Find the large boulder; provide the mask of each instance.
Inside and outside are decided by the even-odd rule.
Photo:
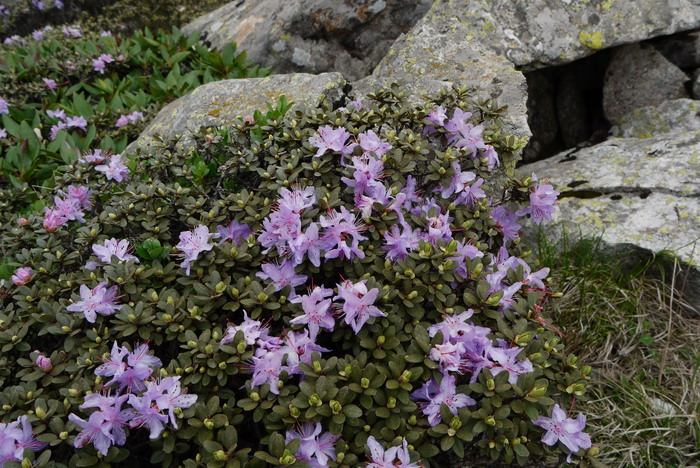
[[[518,67],[529,69],[566,63],[581,58],[598,50],[700,27],[700,3],[694,0],[446,0],[437,3],[425,18],[433,22],[445,17],[469,29],[470,36],[498,54],[506,56]]]
[[[645,138],[614,138],[594,146],[564,153],[546,160],[523,166],[522,171],[534,172],[541,178],[548,178],[562,194],[555,220],[563,227],[589,235],[602,235],[603,241],[611,244],[630,243],[655,252],[671,250],[688,262],[700,264],[700,130],[694,130],[685,133],[669,132]]]
[[[452,17],[431,17],[423,20],[408,34],[398,39],[370,76],[352,84],[355,95],[359,97],[390,81],[399,81],[416,101],[429,94],[434,94],[442,88],[454,84],[465,85],[473,89],[473,97],[481,99],[491,98],[510,107],[507,116],[508,132],[529,137],[530,131],[527,122],[527,84],[522,73],[514,69],[512,63],[505,57],[494,52],[472,36],[471,30],[455,21]]]
[[[209,40],[217,49],[232,41],[248,53],[248,58],[256,63],[267,66],[280,73],[302,72],[316,73],[339,70],[347,79],[356,79],[366,76],[384,55],[396,37],[407,30],[428,11],[433,0],[238,0],[230,3],[192,22],[184,28],[185,33],[203,32]]]
[[[658,105],[668,100],[689,97],[684,85],[690,79],[683,71],[669,61],[653,47],[634,44],[616,49],[612,55],[610,63],[606,72],[603,94],[603,104],[606,116],[611,122],[615,122],[622,117],[637,108]]]
[[[163,108],[135,142],[126,149],[127,154],[133,153],[138,149],[147,151],[154,141],[156,136],[165,138],[182,136],[181,145],[187,145],[189,135],[201,127],[220,127],[231,123],[238,117],[265,109],[268,102],[273,104],[283,95],[297,107],[309,105],[314,106],[325,100],[335,102],[341,99],[346,81],[339,73],[328,73],[319,75],[301,74],[277,75],[261,78],[226,80],[205,84]]]
[[[670,132],[681,133],[700,129],[700,101],[688,99],[678,99],[665,102],[658,106],[649,106],[637,109],[622,117],[610,131],[612,136],[627,138],[645,138]]]

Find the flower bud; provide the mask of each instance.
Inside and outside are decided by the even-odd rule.
[[[198,346],[196,342],[191,340],[189,342],[188,340],[187,346],[192,349],[196,349]]]
[[[567,365],[575,368],[578,360],[578,357],[574,355],[570,355],[567,359]]]
[[[539,398],[545,396],[545,395],[547,391],[547,386],[539,386],[534,388],[527,394],[532,397]]]
[[[488,425],[490,426],[494,426],[496,425],[496,421],[494,417],[495,416],[488,416],[485,420],[484,422]]]
[[[386,339],[384,335],[380,335],[377,339],[376,344],[378,345],[376,346],[381,346],[385,343]]]
[[[487,382],[487,389],[491,391],[493,391],[495,388],[496,387],[494,379],[488,379]]]
[[[309,405],[314,406],[320,406],[324,403],[323,402],[320,397],[316,394],[312,394],[308,399]]]
[[[287,465],[285,466],[293,465],[297,460],[286,448],[283,454],[279,459],[280,466],[281,465]]]
[[[494,441],[490,441],[488,445],[490,447],[488,448],[494,449],[496,447],[496,443]]]
[[[239,354],[243,354],[246,350],[247,345],[246,344],[244,340],[243,340],[239,342],[237,346],[237,351]]]
[[[532,336],[530,332],[525,332],[525,333],[518,335],[515,336],[515,343],[521,346],[527,344],[532,338]]]
[[[394,409],[396,406],[397,401],[395,397],[391,397],[388,399],[387,408],[392,409]]]
[[[260,401],[261,398],[259,394],[260,393],[254,392],[250,394],[250,398],[254,401],[256,402]]]
[[[66,440],[68,436],[68,432],[64,431],[59,433],[59,438],[62,440]]]
[[[5,411],[9,411],[11,408],[11,406],[6,404],[2,406],[2,409]]]
[[[586,456],[590,457],[594,457],[597,456],[600,452],[600,448],[596,446],[594,446],[587,450],[586,455]]]
[[[342,464],[343,460],[344,460],[345,454],[344,452],[338,452],[336,456],[336,460],[338,464]]]
[[[398,381],[402,383],[406,383],[406,382],[410,381],[410,380],[412,376],[412,372],[409,370],[404,370],[400,376],[399,375]]]
[[[364,432],[369,432],[371,429],[372,428],[368,425],[364,425],[363,428]]]
[[[35,360],[35,364],[44,372],[50,372],[52,369],[52,363],[51,359],[47,357],[42,354],[40,354]]]
[[[336,400],[331,400],[329,404],[333,414],[339,414],[342,410],[342,405]]]
[[[408,420],[409,425],[415,425],[417,422],[417,417],[415,415],[411,415]]]
[[[318,361],[313,361],[313,369],[315,373],[319,374],[322,372],[322,368],[320,362]]]
[[[210,418],[206,418],[203,423],[206,428],[210,430],[214,428],[214,422]]]
[[[450,424],[450,428],[455,429],[453,430],[458,430],[462,427],[462,423],[459,417],[455,416],[454,416],[451,421]]]
[[[289,406],[290,414],[291,416],[296,419],[297,418],[300,416],[300,410],[298,407],[291,405]]]
[[[581,368],[580,373],[585,376],[590,374],[592,371],[592,367],[587,365],[586,365]]]
[[[362,388],[366,389],[369,388],[370,382],[368,378],[365,378],[363,377],[360,384]]]
[[[224,292],[226,289],[226,284],[223,282],[219,282],[215,287],[215,291],[220,294]]]
[[[268,297],[262,290],[257,296],[258,301],[261,303],[263,303],[267,301]]]
[[[29,459],[25,458],[23,458],[21,463],[21,467],[24,468],[32,468],[33,464],[32,463]]]
[[[215,452],[214,452],[213,456],[216,461],[222,461],[226,460],[227,456],[227,455],[223,450],[219,450]]]

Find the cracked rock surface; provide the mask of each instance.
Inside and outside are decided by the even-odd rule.
[[[537,173],[540,178],[548,178],[562,194],[555,220],[571,231],[595,235],[602,233],[603,240],[609,244],[632,243],[653,251],[673,250],[685,260],[700,265],[700,129],[684,132],[672,130],[646,138],[614,138],[591,147],[565,152],[552,158],[523,166],[521,171]]]
[[[302,72],[316,73],[339,71],[348,79],[358,79],[368,75],[385,54],[396,37],[410,29],[413,24],[427,12],[433,0],[240,0],[231,2],[212,12],[195,20],[184,28],[185,33],[201,32],[205,34],[214,47],[220,48],[232,41],[237,43],[239,49],[246,50],[248,59],[258,64],[271,67],[278,73]]]

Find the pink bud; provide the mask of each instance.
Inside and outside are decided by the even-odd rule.
[[[26,226],[28,224],[28,220],[27,219],[22,217],[23,218],[19,218],[18,223],[22,226]]]
[[[248,123],[253,124],[255,123],[254,117],[252,115],[248,114],[243,117],[243,121]]]
[[[14,284],[19,286],[25,284],[31,280],[32,276],[30,267],[23,267],[18,269],[17,269],[11,279]]]
[[[36,358],[35,363],[42,371],[46,372],[50,372],[52,369],[52,364],[51,359],[41,354]]]

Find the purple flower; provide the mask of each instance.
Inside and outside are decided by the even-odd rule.
[[[186,275],[190,274],[191,263],[197,259],[200,253],[210,251],[214,246],[209,243],[214,234],[210,234],[208,227],[203,225],[199,225],[192,231],[185,231],[180,233],[179,237],[180,241],[175,247],[181,252],[180,256],[184,259],[180,266],[186,269]]]
[[[161,411],[167,411],[169,420],[175,429],[178,429],[177,421],[175,413],[176,409],[188,408],[196,403],[198,396],[193,394],[187,394],[181,390],[180,376],[173,377],[166,377],[157,382],[149,381],[145,382],[147,390],[144,395],[154,401],[157,408]]]
[[[519,376],[533,371],[533,367],[529,359],[518,360],[517,357],[523,349],[518,347],[505,349],[498,347],[492,347],[489,351],[489,356],[496,365],[491,368],[492,375],[497,375],[502,371],[506,371],[510,374],[508,380],[511,385],[516,385]]]
[[[292,254],[292,258],[294,265],[298,265],[302,263],[305,255],[314,266],[320,267],[321,252],[329,249],[332,245],[327,238],[319,235],[319,227],[318,223],[311,223],[305,232],[299,234],[295,239],[290,242],[289,247]]]
[[[112,380],[105,384],[107,386],[118,384],[120,390],[125,388],[132,392],[136,393],[145,389],[145,382],[153,373],[152,367],[163,365],[157,357],[148,354],[149,349],[147,344],[140,344],[133,352],[129,352],[125,347],[120,347],[115,340],[110,354],[108,358],[104,359],[104,363],[95,370],[95,374],[99,376],[112,377]]]
[[[62,9],[64,7],[64,3],[60,0],[54,0],[54,4],[55,8],[60,9]]]
[[[42,78],[42,80],[47,87],[52,90],[54,90],[58,88],[58,85],[55,80],[47,78]]]
[[[39,442],[33,437],[32,428],[28,420],[27,416],[22,416],[13,422],[6,424],[0,422],[0,464],[10,461],[14,461],[21,462],[24,458],[23,454],[25,449],[29,447],[32,451],[36,452],[44,448],[48,444]]]
[[[452,219],[449,215],[449,211],[441,214],[439,213],[433,216],[428,216],[427,221],[427,232],[422,234],[423,239],[437,246],[439,240],[448,241],[452,239],[452,234],[450,221]]]
[[[366,153],[371,152],[380,158],[387,152],[392,149],[392,145],[385,140],[380,139],[378,135],[370,129],[369,131],[358,134],[360,148]]]
[[[75,117],[70,117],[65,120],[66,128],[79,128],[86,132],[88,123],[84,117],[80,116],[73,116]]]
[[[453,118],[448,121],[444,124],[445,129],[449,132],[448,139],[450,142],[456,137],[455,135],[462,131],[466,131],[473,126],[466,121],[472,117],[472,113],[468,112],[465,112],[458,108],[456,108],[453,114]],[[438,110],[442,109],[442,112],[437,116],[447,118],[444,115],[444,109],[440,108]]]
[[[446,110],[443,106],[439,106],[431,111],[426,118],[429,121],[433,123],[433,125],[427,125],[422,133],[425,135],[429,134],[435,131],[437,127],[443,127],[446,119],[447,120]]]
[[[378,185],[383,185],[378,180],[382,177],[383,165],[382,161],[370,155],[364,155],[362,156],[354,156],[351,160],[352,164],[347,166],[348,170],[352,173],[353,178],[341,177],[341,181],[349,187],[354,188],[355,196],[357,197],[363,194],[374,196],[373,188]]]
[[[0,97],[0,115],[5,114],[9,114],[9,107],[8,103],[4,98]]]
[[[500,161],[497,153],[494,148],[490,145],[486,145],[486,147],[482,154],[481,161],[485,163],[490,172],[496,166],[500,166]]]
[[[292,190],[289,190],[285,188],[280,188],[279,195],[278,205],[282,208],[297,214],[301,213],[305,209],[312,207],[316,201],[316,197],[314,191],[314,186],[304,189],[296,188]]]
[[[354,284],[347,281],[338,285],[338,294],[333,298],[343,300],[342,309],[345,316],[344,319],[346,324],[350,325],[354,332],[358,333],[370,317],[386,317],[386,315],[373,305],[380,291],[376,288],[368,290],[366,286],[366,279]]]
[[[67,192],[59,191],[60,194],[69,199],[77,200],[79,206],[81,210],[88,210],[92,209],[92,203],[90,199],[93,193],[88,187],[84,186],[77,186],[70,185]]]
[[[303,427],[296,430],[286,431],[285,443],[288,444],[295,439],[300,439],[300,445],[298,450],[295,455],[297,459],[309,464],[313,468],[323,468],[328,466],[329,459],[336,461],[336,455],[334,445],[335,441],[341,436],[335,436],[328,432],[321,434],[322,428],[321,423],[306,422]]]
[[[80,30],[78,26],[66,26],[62,28],[62,30],[63,34],[68,38],[80,38],[81,34]]]
[[[44,372],[50,372],[53,368],[51,359],[43,354],[36,350],[35,352],[39,353],[35,360],[35,365]]]
[[[144,116],[142,112],[139,111],[135,111],[130,114],[127,115],[127,120],[128,118],[129,122],[134,123],[141,119],[143,119]]]
[[[365,256],[364,252],[359,249],[359,241],[368,239],[359,232],[365,228],[357,221],[356,217],[343,206],[341,206],[339,211],[331,211],[328,217],[324,216],[319,217],[321,226],[325,228],[325,236],[331,243],[334,247],[326,252],[325,259],[339,258],[343,259],[364,258]],[[348,239],[351,239],[351,244],[348,246]]]
[[[519,235],[519,230],[521,229],[521,225],[517,223],[517,218],[516,214],[508,210],[502,206],[498,206],[491,211],[491,215],[502,234],[505,242],[509,240],[515,240]]]
[[[25,284],[31,280],[33,275],[32,275],[30,267],[21,267],[16,270],[12,276],[11,280],[14,284],[19,286]]]
[[[44,215],[43,227],[49,232],[54,232],[60,227],[66,224],[68,220],[63,216],[56,210],[49,209],[47,208]]]
[[[402,445],[390,448],[385,450],[383,446],[371,435],[367,440],[366,446],[370,449],[371,456],[370,461],[365,468],[421,468],[419,464],[410,462],[410,454],[408,448],[407,441],[403,439]]]
[[[100,261],[106,264],[111,263],[111,259],[114,255],[120,261],[125,261],[134,260],[135,263],[139,263],[138,258],[128,253],[130,249],[129,242],[126,240],[118,240],[113,238],[108,240],[104,241],[103,245],[96,244],[92,246],[93,253],[97,256]]]
[[[541,416],[536,420],[532,420],[533,424],[546,430],[547,431],[542,438],[542,443],[551,446],[555,445],[559,441],[563,443],[573,454],[581,449],[589,449],[592,445],[590,435],[583,432],[586,422],[586,418],[583,413],[579,413],[577,419],[567,418],[565,413],[558,404],[555,404],[552,410],[552,418]]]
[[[308,365],[312,365],[312,352],[328,352],[331,350],[321,347],[315,343],[315,336],[311,336],[308,329],[301,332],[289,332],[284,337],[283,344],[279,351],[287,356],[287,364],[284,369],[290,374],[303,374],[299,366],[300,362]]]
[[[85,221],[80,200],[75,198],[62,198],[58,196],[54,196],[54,209],[57,213],[68,221],[75,220],[84,223]]]
[[[121,115],[114,125],[118,128],[119,128],[128,124],[130,122],[129,121],[126,115]]]
[[[35,40],[40,41],[42,40],[44,36],[44,32],[41,30],[36,30],[32,32],[32,36]]]
[[[287,286],[291,286],[293,295],[296,286],[304,285],[308,277],[304,275],[296,274],[294,270],[294,263],[288,260],[284,260],[282,264],[278,265],[274,263],[267,263],[262,265],[261,267],[263,271],[256,273],[256,276],[264,280],[270,280],[275,287],[276,291],[280,291]]]
[[[10,45],[21,40],[20,36],[18,35],[15,35],[8,37],[2,42],[6,45]]]
[[[274,394],[279,395],[279,377],[282,370],[282,361],[285,355],[283,352],[277,351],[263,353],[259,356],[252,357],[253,362],[252,366],[253,372],[253,376],[250,385],[253,387],[262,385],[266,383],[270,384],[270,391]]]
[[[309,143],[314,147],[318,149],[317,153],[313,156],[317,157],[321,156],[329,150],[333,152],[339,152],[345,155],[351,153],[356,144],[345,145],[350,135],[345,129],[341,128],[334,129],[330,126],[327,125],[320,128],[319,129],[316,136],[310,138]]]
[[[100,163],[104,161],[107,156],[104,154],[103,150],[99,149],[94,149],[96,150],[86,152],[83,157],[83,161],[89,163]]]
[[[259,321],[251,319],[248,317],[246,312],[244,310],[244,321],[239,325],[235,325],[229,324],[225,334],[221,340],[221,344],[227,344],[233,342],[236,334],[239,330],[243,332],[243,341],[248,345],[254,345],[258,339],[265,339],[269,338],[266,327]]]
[[[93,69],[103,75],[106,67],[106,63],[102,60],[99,58],[95,59],[93,59],[92,62]]]
[[[99,59],[103,61],[105,63],[110,63],[114,62],[114,59],[111,54],[101,54],[99,57]]]
[[[536,184],[530,195],[530,205],[516,213],[520,217],[529,214],[531,218],[536,224],[540,224],[544,220],[551,220],[551,217],[555,210],[554,204],[556,203],[559,192],[555,191],[551,184]],[[533,173],[533,180],[537,180],[535,175]]]
[[[0,138],[7,138],[7,133],[5,129],[1,128],[0,129]]]
[[[384,233],[384,237],[386,244],[382,247],[387,253],[387,258],[393,261],[406,259],[408,253],[414,250],[418,247],[421,234],[419,230],[412,230],[410,226],[406,223],[399,225],[393,225],[390,230]]]
[[[281,256],[285,254],[288,249],[288,244],[296,239],[301,232],[301,219],[299,214],[291,210],[285,206],[278,206],[278,209],[274,211],[267,217],[263,221],[263,229],[258,239],[261,245],[267,249],[263,253],[269,252],[275,246],[278,252]]]
[[[219,245],[228,242],[236,243],[237,245],[241,245],[252,233],[252,231],[248,225],[239,222],[233,219],[228,225],[221,225],[217,226],[218,235],[220,239]]]
[[[47,110],[46,112],[47,116],[52,118],[56,118],[62,121],[66,119],[66,114],[64,110],[62,109],[58,109],[56,110]]]
[[[39,10],[41,11],[45,9],[46,7],[45,3],[39,0],[32,0],[32,4]]]
[[[96,171],[104,173],[107,180],[113,180],[117,182],[121,182],[125,180],[131,172],[125,164],[125,158],[119,154],[115,154],[109,158],[109,162],[105,165],[99,165],[95,167]]]
[[[458,162],[453,162],[452,167],[453,173],[450,179],[450,185],[442,189],[441,196],[446,199],[453,195],[461,192],[468,186],[467,184],[475,180],[476,176],[473,172],[465,171],[463,172]]]
[[[429,356],[431,360],[439,363],[439,368],[443,373],[450,372],[455,372],[460,371],[461,355],[465,353],[464,345],[460,342],[454,343],[447,342],[440,345],[435,345],[431,350]]]
[[[459,195],[453,202],[457,205],[463,204],[469,207],[471,207],[477,203],[479,199],[486,198],[486,193],[479,187],[484,184],[484,179],[480,178],[473,183],[469,186],[465,186],[463,190]]]
[[[479,249],[465,241],[459,241],[457,244],[457,248],[454,256],[450,257],[450,259],[458,264],[454,271],[458,275],[463,279],[467,279],[469,273],[467,269],[467,258],[471,260],[483,257],[483,253]]]
[[[307,325],[312,337],[316,336],[320,328],[323,328],[333,332],[335,321],[330,310],[332,302],[330,298],[333,294],[333,290],[316,286],[309,295],[297,296],[289,301],[293,303],[301,303],[304,314],[291,320],[290,323],[295,324],[305,324]]]
[[[91,442],[100,453],[106,456],[111,445],[123,445],[126,441],[125,427],[132,415],[130,410],[121,410],[121,406],[128,397],[127,395],[102,400],[91,396],[98,394],[93,394],[86,397],[86,403],[80,407],[85,408],[99,406],[100,410],[92,413],[86,421],[71,412],[68,419],[82,429],[74,441],[74,447],[79,448]]]
[[[121,309],[122,305],[117,305],[113,303],[116,298],[117,290],[117,285],[108,288],[106,282],[101,282],[92,290],[85,285],[81,285],[80,290],[81,300],[67,306],[67,310],[73,312],[79,312],[84,314],[89,323],[94,323],[96,318],[96,314],[111,315],[116,311]]]
[[[446,405],[453,415],[457,415],[457,409],[476,404],[476,401],[467,395],[456,393],[455,377],[450,375],[444,375],[440,384],[432,378],[424,384],[422,388],[413,392],[410,399],[417,400],[425,400],[425,402],[420,404],[423,414],[427,416],[430,425],[434,426],[442,422],[440,410],[442,404]]]
[[[129,394],[128,402],[132,406],[134,413],[130,421],[130,427],[134,428],[137,427],[147,426],[150,431],[149,439],[157,439],[164,429],[164,425],[168,422],[168,416],[162,413],[151,397],[147,394],[140,397],[133,394]]]

